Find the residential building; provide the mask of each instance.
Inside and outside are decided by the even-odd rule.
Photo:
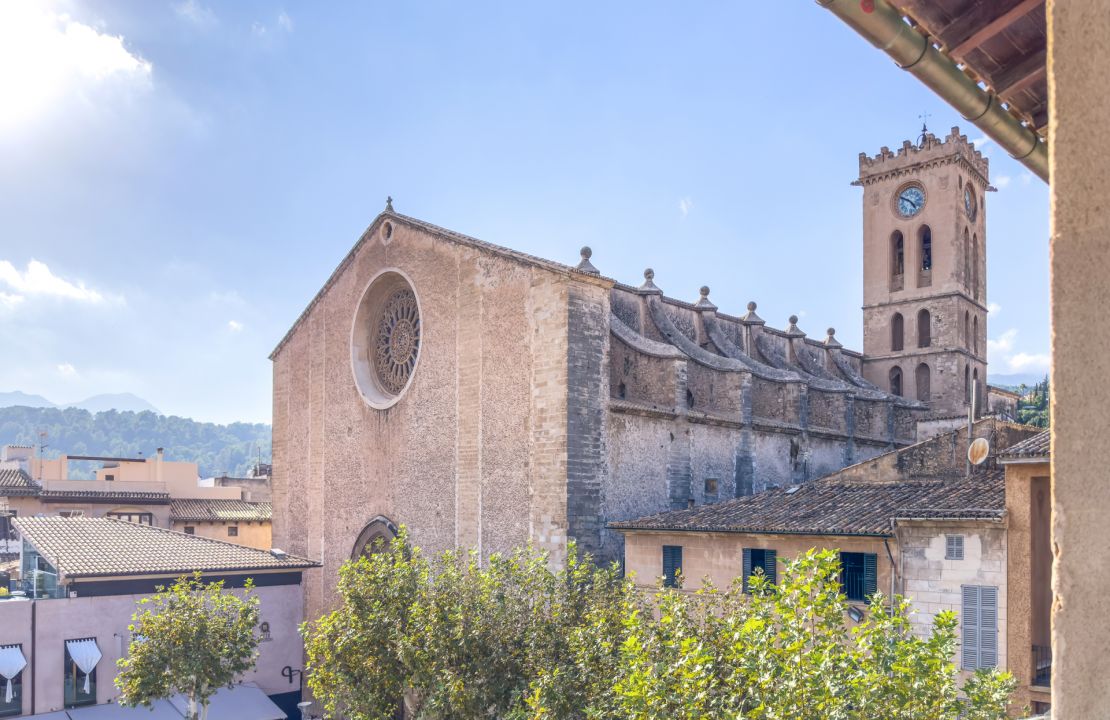
[[[113,703],[119,694],[114,684],[117,660],[125,655],[132,638],[128,626],[140,600],[182,575],[200,571],[207,581],[223,581],[226,588],[243,588],[248,579],[254,582],[261,612],[259,655],[255,668],[241,679],[259,688],[291,717],[297,717],[295,707],[300,700],[299,671],[302,667],[303,649],[297,628],[303,619],[302,573],[318,563],[276,551],[266,551],[107,517],[17,517],[14,522],[22,541],[17,594],[0,601],[0,653],[19,653],[27,664],[12,677],[13,695],[0,706],[0,714],[28,715],[67,710],[72,720],[81,720],[87,716],[71,709]],[[117,707],[113,718],[127,712]]]
[[[625,535],[625,568],[643,586],[653,586],[661,576],[668,585],[679,570],[683,588],[696,590],[706,576],[720,587],[761,567],[770,575],[777,562],[814,548],[840,552],[843,589],[856,618],[865,616],[867,600],[875,591],[906,596],[914,605],[913,625],[916,632],[926,635],[939,611],[954,611],[960,619],[959,667],[967,673],[982,667],[1007,667],[1008,577],[1007,527],[1006,474],[997,463],[998,449],[981,466],[967,468],[968,428],[963,428],[869,460],[808,483],[774,489],[752,496],[610,524]],[[1036,430],[988,417],[975,423],[970,436],[987,440],[994,448],[1008,448],[1035,434]]]
[[[31,447],[6,446],[0,449],[0,517],[55,515],[71,517],[111,517],[164,528],[172,528],[264,549],[270,548],[272,508],[269,502],[251,502],[252,498],[268,496],[268,478],[249,479],[251,490],[229,483],[203,485],[198,479],[196,463],[165,460],[161,447],[152,457],[140,458],[63,455],[55,459],[45,459],[35,456]],[[92,479],[78,479],[71,471],[72,463],[93,463]],[[0,519],[0,530],[9,529],[8,544],[14,539],[10,532],[10,523]]]
[[[999,461],[1005,469],[1006,501],[1008,524],[1008,602],[1012,614],[1007,630],[1010,659],[1008,666],[1019,682],[1013,703],[1019,707],[1027,705],[1037,712],[1044,712],[1050,709],[1053,663],[1051,640],[1052,578],[1053,570],[1051,499],[1052,477],[1050,466],[1050,432],[1046,431],[1003,450]]]

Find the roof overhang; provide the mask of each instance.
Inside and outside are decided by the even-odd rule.
[[[817,4],[829,10],[875,46],[888,54],[899,67],[910,72],[1041,179],[1048,182],[1048,116],[1046,62],[1045,0],[1000,0],[991,3],[974,0],[851,0],[816,0]]]

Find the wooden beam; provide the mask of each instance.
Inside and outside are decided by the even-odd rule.
[[[959,29],[941,38],[950,56],[961,61],[967,53],[973,50],[984,42],[1000,33],[1016,21],[1039,7],[1043,13],[1046,0],[1022,0],[998,15],[997,3],[984,2],[977,5],[969,12],[953,21],[948,27]]]
[[[1029,55],[1019,62],[1008,67],[998,74],[996,78],[992,78],[992,89],[998,96],[1007,96],[1021,91],[1037,80],[1045,76],[1046,70],[1046,48]]]

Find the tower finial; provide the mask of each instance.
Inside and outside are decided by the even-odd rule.
[[[919,117],[922,121],[921,133],[918,139],[918,146],[923,147],[925,143],[925,138],[928,133],[927,126],[927,119],[931,114],[925,110]]]
[[[392,204],[392,197],[387,195],[387,200],[385,210],[385,212],[394,212]]]
[[[580,263],[575,267],[578,271],[591,274],[600,275],[600,273],[596,267],[591,264],[590,259],[592,256],[592,251],[590,247],[585,246],[580,249]]]

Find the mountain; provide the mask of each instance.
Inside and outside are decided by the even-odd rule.
[[[1010,387],[1015,388],[1023,384],[1030,387],[1044,381],[1047,373],[1018,373],[1014,374],[988,374],[988,383],[992,385]]]
[[[51,402],[41,395],[33,395],[18,391],[11,392],[0,392],[0,407],[15,406],[23,406],[36,408],[45,407],[55,407],[55,404]]]
[[[17,444],[30,445],[46,442],[46,457],[56,457],[60,454],[126,457],[151,456],[159,446],[165,448],[166,460],[197,462],[201,478],[225,474],[236,476],[248,474],[261,453],[262,463],[271,462],[271,427],[266,424],[234,423],[227,425],[201,422],[175,416],[158,415],[151,411],[139,412],[109,410],[95,414],[80,408],[38,408],[18,407],[0,408],[0,444]],[[45,438],[40,440],[40,432],[46,432]]]
[[[78,402],[60,404],[54,403],[42,396],[29,394],[19,391],[0,392],[0,408],[6,407],[19,406],[35,408],[59,408],[72,407],[86,410],[93,413],[101,412],[110,410],[140,412],[148,411],[157,414],[162,414],[151,403],[131,393],[99,394]]]
[[[70,403],[63,406],[87,410],[92,413],[104,412],[109,410],[139,412],[144,412],[148,411],[157,414],[161,414],[151,403],[131,393],[119,393],[115,394],[98,394],[79,402]]]

